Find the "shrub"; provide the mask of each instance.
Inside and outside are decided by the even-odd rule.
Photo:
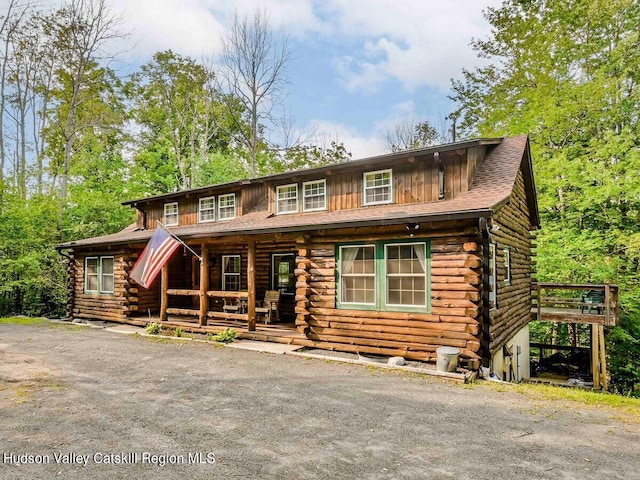
[[[176,327],[174,331],[175,338],[176,337],[182,337],[183,333],[181,327]]]
[[[155,322],[147,325],[146,330],[147,334],[153,335],[157,335],[161,333],[162,329],[162,325],[159,323],[155,323]]]
[[[212,337],[214,341],[224,343],[230,343],[234,341],[238,332],[234,329],[228,328]]]

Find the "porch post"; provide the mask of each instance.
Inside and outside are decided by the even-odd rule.
[[[160,318],[161,322],[167,321],[168,294],[167,292],[168,288],[168,261],[163,266],[161,272],[161,293],[160,314]]]
[[[593,385],[594,389],[600,389],[600,378],[599,345],[598,324],[591,324],[591,328],[592,338],[591,345],[592,365]]]
[[[207,324],[208,299],[207,292],[209,285],[209,262],[208,247],[206,243],[203,243],[201,248],[200,275],[200,285],[199,298],[200,302],[199,323],[201,327]]]
[[[255,331],[256,325],[255,311],[256,305],[255,278],[255,240],[250,240],[248,244],[247,286],[248,288],[248,299],[247,303],[248,311],[248,331]]]

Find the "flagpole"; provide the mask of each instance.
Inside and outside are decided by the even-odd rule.
[[[200,255],[199,255],[190,247],[187,244],[174,234],[158,220],[157,221],[158,225],[173,238],[183,245],[183,246],[191,252],[194,256],[198,258],[201,263],[203,259]]]

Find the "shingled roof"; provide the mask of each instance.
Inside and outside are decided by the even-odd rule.
[[[294,215],[275,215],[267,211],[249,212],[229,221],[183,226],[170,228],[174,234],[184,239],[223,236],[252,233],[301,232],[312,230],[372,225],[381,225],[475,218],[490,215],[510,198],[520,167],[523,171],[532,226],[539,226],[538,214],[527,135],[503,139],[491,149],[477,170],[474,181],[469,191],[459,194],[453,199],[411,204],[399,204],[372,206],[343,210],[302,213]],[[118,233],[59,244],[58,249],[132,243],[145,243],[151,236],[154,230],[138,230],[128,227]],[[453,144],[448,144],[445,149],[450,150]],[[429,150],[438,151],[437,147],[430,147]]]

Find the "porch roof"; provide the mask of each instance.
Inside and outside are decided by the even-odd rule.
[[[184,239],[284,232],[301,232],[313,230],[374,225],[382,225],[476,218],[489,215],[508,200],[512,192],[520,166],[531,184],[534,197],[532,202],[535,210],[532,214],[532,225],[537,225],[537,208],[535,204],[535,189],[530,169],[530,157],[528,153],[528,136],[521,136],[505,139],[491,151],[479,167],[473,183],[469,191],[460,194],[453,199],[425,203],[381,205],[334,211],[313,212],[285,215],[275,215],[267,211],[257,211],[244,214],[232,220],[170,228],[174,234]],[[58,249],[134,243],[145,243],[151,236],[154,230],[138,230],[128,227],[118,233],[59,244]]]

